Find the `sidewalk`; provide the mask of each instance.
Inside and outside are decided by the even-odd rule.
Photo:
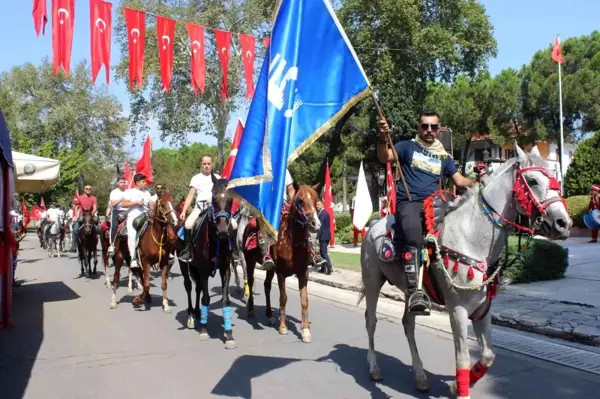
[[[561,244],[569,250],[569,266],[564,279],[552,281],[510,285],[497,296],[493,303],[491,310],[494,323],[508,327],[600,347],[600,244],[588,244],[589,237],[574,237]],[[309,280],[321,284],[355,292],[359,292],[361,277],[359,272],[334,268],[334,273],[329,276],[310,270]],[[382,296],[395,300],[404,301],[403,294],[396,288],[386,284],[382,290]],[[335,245],[329,251],[360,254],[360,246],[355,248],[352,244]]]

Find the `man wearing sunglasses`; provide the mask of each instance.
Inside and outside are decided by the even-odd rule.
[[[93,216],[93,221],[96,226],[98,221],[97,210],[97,201],[96,197],[92,195],[92,188],[89,184],[84,187],[84,194],[78,196],[78,217],[77,221],[74,226],[74,234],[77,235],[82,222],[83,222],[83,212],[90,210]]]
[[[432,111],[428,111],[423,113],[419,119],[419,127],[417,136],[413,140],[399,142],[394,145],[408,190],[407,194],[401,181],[396,181],[396,192],[397,200],[394,229],[394,247],[397,254],[401,254],[400,258],[407,277],[410,311],[415,314],[426,315],[430,313],[425,292],[417,289],[420,263],[419,252],[424,240],[422,227],[423,223],[423,201],[437,191],[442,178],[451,178],[455,186],[463,188],[472,186],[477,182],[464,177],[457,169],[450,154],[446,152],[442,144],[437,138],[440,126],[440,119],[438,114]],[[389,135],[390,129],[386,120],[382,118],[379,122],[378,158],[381,163],[394,162],[394,155],[392,145],[389,141]]]

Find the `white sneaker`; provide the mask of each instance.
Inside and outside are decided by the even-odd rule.
[[[107,252],[109,256],[113,256],[115,252],[115,248],[114,245],[111,244],[109,247]]]
[[[135,260],[134,259],[131,263],[130,267],[131,269],[138,268],[139,268],[138,262]]]

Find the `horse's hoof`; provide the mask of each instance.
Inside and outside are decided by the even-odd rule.
[[[112,303],[111,301],[110,308],[111,309],[115,309],[117,308],[117,304],[114,300]]]
[[[128,291],[127,291],[129,295],[132,295],[133,294],[133,290],[132,289],[128,289]]]
[[[225,349],[229,349],[228,350],[232,349],[236,349],[237,347],[236,341],[232,339],[233,340],[229,340],[225,341]]]
[[[276,322],[274,317],[271,317],[267,319],[268,326],[269,325],[275,325],[275,321]]]
[[[429,384],[427,379],[417,379],[416,382],[416,387],[417,391],[422,392],[422,393],[429,392],[430,389]]]
[[[191,316],[189,316],[187,322],[187,328],[190,329],[195,329],[195,318]]]
[[[370,372],[370,377],[372,381],[377,382],[383,380],[380,369],[376,369]]]
[[[206,332],[202,332],[204,333],[200,333],[199,338],[201,341],[205,341],[209,340],[209,334]]]
[[[305,343],[311,343],[312,341],[312,337],[309,329],[308,328],[304,328],[302,334],[302,342]]]
[[[163,308],[163,312],[166,314],[170,314],[172,313],[172,309],[170,308]]]
[[[280,327],[279,330],[278,329],[280,335],[287,335],[289,331],[287,327]]]
[[[255,316],[255,311],[253,308],[252,310],[248,310],[248,317],[250,318],[254,318]]]

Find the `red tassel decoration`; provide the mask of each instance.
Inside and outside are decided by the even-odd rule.
[[[487,273],[484,273],[483,276],[483,282],[487,281],[488,279]]]
[[[443,261],[444,263],[444,267],[447,268],[449,267],[449,259],[448,255],[445,255]]]
[[[467,278],[470,280],[474,279],[475,275],[474,277],[474,271],[472,266],[470,266],[468,270]]]
[[[458,273],[459,269],[459,261],[457,260],[456,259],[453,267],[453,271],[454,273]]]

